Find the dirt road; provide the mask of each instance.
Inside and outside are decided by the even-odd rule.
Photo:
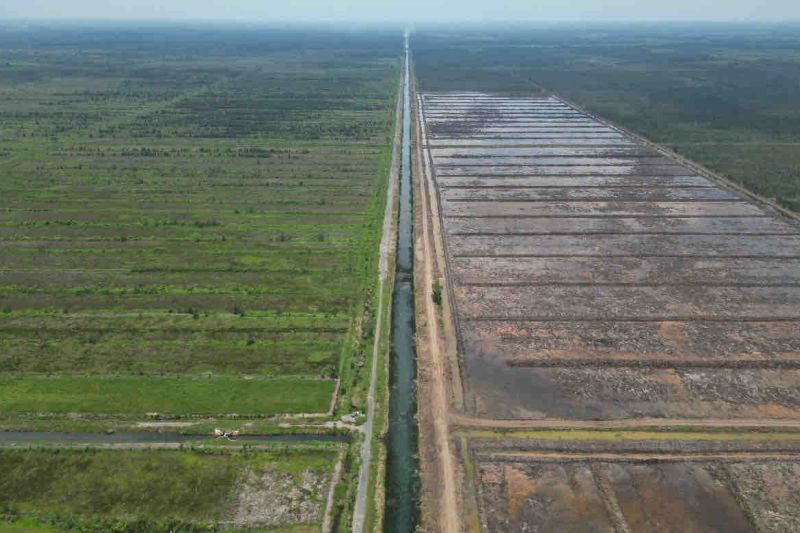
[[[418,198],[423,201],[421,235],[423,254],[422,270],[424,283],[424,311],[431,383],[430,397],[433,404],[427,407],[432,416],[433,440],[436,448],[435,467],[443,488],[439,500],[438,522],[440,531],[454,533],[460,531],[460,525],[457,484],[455,479],[457,467],[449,441],[449,421],[450,409],[447,364],[440,343],[439,319],[433,297],[434,277],[433,268],[435,252],[432,245],[430,222],[436,216],[432,206],[433,200],[430,170],[427,160],[421,153],[419,144],[425,144],[425,129],[418,128],[420,134],[417,152],[422,172],[416,179],[418,186]],[[423,112],[418,105],[418,113]]]

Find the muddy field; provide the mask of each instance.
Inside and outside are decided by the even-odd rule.
[[[800,530],[800,436],[789,427],[800,415],[800,228],[796,221],[608,124],[587,115],[554,97],[510,97],[476,93],[423,94],[423,147],[437,195],[446,266],[448,299],[454,316],[463,410],[458,416],[468,424],[452,436],[464,462],[464,522],[470,531],[605,532],[784,532]],[[688,423],[702,429],[681,438],[663,428]],[[751,423],[762,429],[717,433],[710,427]],[[593,433],[591,427],[606,420],[620,425],[617,433]],[[544,429],[570,423],[582,430],[524,432],[535,424]],[[641,427],[662,421],[664,426],[647,434]]]
[[[510,97],[476,93],[431,93],[422,95],[426,153],[438,192],[450,285],[457,325],[461,374],[467,414],[496,419],[560,419],[797,417],[800,409],[800,225],[618,130],[552,97]]]
[[[485,433],[473,437],[468,445],[474,471],[480,521],[484,531],[667,532],[790,532],[800,527],[800,500],[798,496],[800,465],[800,435],[792,433],[773,436],[735,433],[680,433],[631,431],[625,434],[605,432],[578,431],[565,438],[553,438],[552,432]]]
[[[716,461],[699,462],[676,460],[653,462],[626,460],[611,462],[585,460],[567,461],[550,461],[533,458],[523,461],[514,459],[482,462],[478,466],[481,482],[482,525],[486,531],[573,531],[577,532],[652,531],[711,532],[796,531],[800,524],[798,493],[800,465],[795,461],[779,460],[722,462]]]

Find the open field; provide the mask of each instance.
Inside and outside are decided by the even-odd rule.
[[[331,473],[337,455],[335,450],[307,450],[249,451],[217,449],[190,451],[32,450],[0,450],[0,501],[4,518],[0,518],[0,530],[6,531],[6,524],[17,524],[9,531],[26,531],[25,527],[70,531],[158,531],[162,530],[207,531],[220,527],[227,530],[258,531],[318,531],[322,520]]]
[[[793,531],[800,520],[795,483],[798,455],[798,433],[775,434],[743,432],[603,431],[471,433],[470,451],[481,486],[479,491],[483,525],[488,531],[517,531],[533,527],[574,531],[671,531]]]
[[[800,410],[797,394],[800,341],[800,255],[800,227],[751,201],[551,97],[508,98],[476,93],[430,93],[422,96],[430,157],[438,191],[459,336],[467,412],[490,418],[623,418],[636,417],[787,416]],[[525,144],[511,148],[496,129],[506,130],[523,119],[529,122],[559,120],[561,131],[542,138],[537,124],[506,135]],[[574,129],[576,124],[592,124],[591,134]],[[542,139],[555,139],[558,147],[541,146]],[[602,138],[601,145],[585,145]]]
[[[31,377],[0,379],[0,408],[5,413],[69,414],[73,413],[139,416],[143,413],[154,412],[169,416],[212,415],[235,413],[241,415],[261,415],[265,413],[313,412],[321,406],[326,407],[334,390],[333,382],[282,378],[242,380],[234,377],[204,378],[141,377],[137,376],[103,377],[70,376],[51,378]]]
[[[423,215],[433,225],[435,246],[425,245],[424,269],[435,267],[441,309],[425,314],[446,325],[452,313],[453,338],[434,334],[422,373],[426,395],[448,394],[450,407],[437,406],[428,440],[447,432],[449,443],[430,448],[422,467],[438,469],[428,476],[431,523],[447,521],[441,479],[449,475],[458,480],[460,527],[472,531],[793,531],[800,513],[790,479],[800,456],[795,428],[800,416],[800,261],[800,226],[796,220],[613,126],[550,94],[515,95],[463,90],[419,93],[421,178],[431,190]],[[446,467],[441,456],[445,447],[461,464]],[[594,424],[614,423],[615,431],[597,432]]]
[[[0,531],[346,531],[352,520],[361,420],[342,422],[340,416],[364,410],[375,326],[379,247],[391,163],[402,47],[400,33],[296,28],[58,26],[0,25],[0,416],[5,448],[27,448],[0,451]],[[309,434],[303,439],[217,450],[203,444],[215,427],[252,434]],[[92,433],[124,433],[129,443],[92,442]],[[43,440],[13,431],[45,431]],[[189,440],[207,448],[180,449]]]
[[[487,531],[522,531],[532,527],[560,531],[620,531],[620,523],[630,531],[724,531],[751,532],[756,527],[763,531],[794,531],[799,525],[796,479],[799,466],[796,459],[712,461],[700,463],[678,457],[662,462],[624,458],[611,462],[578,458],[563,461],[533,457],[480,461],[478,469],[482,481],[481,502],[485,510],[484,526]]]
[[[795,81],[800,74],[800,28],[796,25],[670,24],[648,25],[609,24],[586,27],[573,25],[531,27],[475,28],[471,31],[421,30],[415,37],[415,58],[422,91],[473,90],[528,94],[542,87],[556,92],[605,117],[702,164],[795,211],[800,211],[800,98]]]
[[[363,401],[363,367],[372,327],[372,294],[391,147],[400,47],[397,36],[293,30],[261,32],[202,28],[123,30],[116,28],[33,28],[23,31],[10,27],[0,30],[0,123],[0,370],[7,385],[0,396],[0,413],[211,413],[327,413],[338,378],[343,410],[358,408]]]

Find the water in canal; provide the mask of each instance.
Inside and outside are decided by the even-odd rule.
[[[386,483],[387,499],[384,530],[388,533],[409,533],[414,531],[418,520],[418,479],[416,410],[415,393],[416,372],[414,338],[413,231],[413,209],[411,173],[410,131],[411,127],[408,36],[406,36],[401,159],[401,170],[399,192],[399,206],[395,281],[392,304],[392,354],[390,364],[390,387],[387,478]]]

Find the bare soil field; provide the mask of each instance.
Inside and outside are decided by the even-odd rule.
[[[506,418],[725,417],[794,415],[800,407],[800,357],[800,227],[794,222],[625,134],[553,97],[510,97],[476,93],[431,93],[423,96],[428,152],[438,192],[456,315],[467,409],[479,417]]]
[[[795,474],[800,463],[800,447],[769,432],[800,421],[800,224],[776,208],[551,95],[511,96],[471,92],[421,94],[421,152],[425,158],[423,178],[433,183],[437,209],[427,213],[441,226],[445,304],[452,310],[460,376],[450,376],[453,390],[463,390],[463,404],[451,398],[450,427],[460,419],[487,422],[458,430],[465,483],[460,493],[464,525],[477,522],[484,531],[794,531],[800,517]],[[619,423],[620,436],[578,442],[564,435],[533,439],[499,433],[486,439],[486,430],[534,421],[544,424]],[[640,424],[658,425],[661,420],[665,428],[681,421],[699,427],[700,436],[671,440],[655,436],[631,437]],[[716,436],[710,428],[754,420],[772,423],[765,436],[740,427],[736,438]]]
[[[712,462],[689,462],[678,459],[656,463],[641,461],[604,462],[600,461],[500,461],[480,463],[481,503],[485,510],[483,526],[487,531],[603,531],[724,531],[728,532],[771,531],[795,531],[800,523],[797,499],[799,464],[791,460]]]

